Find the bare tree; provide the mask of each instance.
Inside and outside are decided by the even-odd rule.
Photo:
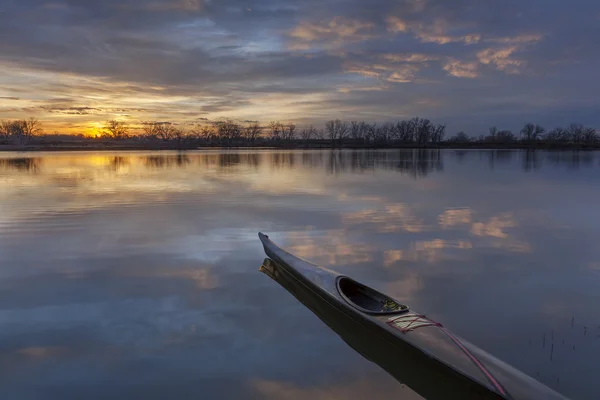
[[[491,141],[496,141],[497,132],[498,132],[497,128],[494,126],[489,128],[489,134],[488,139]]]
[[[433,143],[441,143],[443,140],[445,135],[446,125],[442,124],[437,124],[433,126],[431,135],[431,139]]]
[[[462,143],[467,143],[471,141],[471,138],[463,132],[461,131],[449,138],[450,143],[451,142]]]
[[[145,138],[149,140],[156,140],[159,136],[159,132],[161,129],[163,123],[159,122],[143,122],[142,135]]]
[[[317,129],[315,128],[311,125],[309,125],[309,126],[303,129],[300,133],[300,135],[301,139],[306,141],[315,138],[317,138]]]
[[[158,138],[164,141],[169,141],[175,138],[175,127],[169,122],[163,122],[165,123],[160,123],[157,128],[157,134]]]
[[[576,144],[580,144],[582,142],[583,136],[584,128],[582,124],[576,124],[574,123],[569,125],[568,132],[569,140]]]
[[[215,137],[216,137],[216,134],[215,127],[211,125],[197,125],[192,131],[197,138],[204,141],[209,141]]]
[[[409,125],[413,133],[413,137],[417,144],[421,145],[429,142],[430,140],[432,125],[430,120],[416,117],[409,121]]]
[[[285,141],[291,141],[295,139],[296,131],[296,125],[292,123],[288,124],[289,125],[279,124],[278,122],[278,126],[277,129],[279,133],[281,139]]]
[[[394,128],[395,133],[395,137],[400,141],[404,143],[412,143],[414,140],[413,131],[411,125],[409,121],[403,121],[405,120],[397,122]]]
[[[269,124],[269,134],[271,139],[276,141],[280,140],[283,128],[283,125],[278,121],[271,121]]]
[[[367,143],[371,143],[370,142],[375,140],[376,136],[377,129],[377,125],[378,124],[375,123],[371,124],[367,124],[365,128],[365,136]]]
[[[10,121],[2,121],[0,124],[0,139],[6,140],[10,137],[11,133],[12,126],[12,122]]]
[[[283,139],[286,140],[291,141],[295,139],[296,131],[296,125],[292,123],[290,123],[283,129],[284,135]]]
[[[561,127],[558,127],[554,129],[550,131],[549,131],[545,137],[546,140],[554,142],[569,142],[570,138],[568,130]]]
[[[385,123],[383,124],[378,126],[376,130],[376,140],[380,142],[387,143],[389,140],[393,132],[393,126],[389,123]]]
[[[350,135],[348,136],[354,140],[364,139],[366,131],[366,126],[367,124],[363,121],[351,121],[350,124]]]
[[[252,122],[244,128],[244,135],[247,141],[251,142],[249,143],[254,143],[255,141],[260,135],[262,131],[262,128],[258,122]]]
[[[128,134],[129,127],[125,122],[121,121],[114,120],[110,120],[106,122],[104,127],[103,134],[105,137],[118,140],[126,138]]]
[[[43,131],[40,123],[36,118],[31,118],[26,120],[4,121],[0,126],[0,135],[5,139],[11,138],[17,146],[25,146],[33,136],[40,135]]]
[[[596,129],[587,127],[583,129],[583,141],[587,144],[593,144],[597,143],[599,139],[598,136]]]
[[[27,119],[22,121],[24,134],[29,138],[33,137],[34,136],[42,134],[43,131],[40,122],[36,119],[32,117],[32,118]]]
[[[531,123],[527,123],[522,129],[521,132],[520,132],[524,141],[535,141],[537,140],[545,133],[545,129],[539,125],[535,125]]]
[[[333,145],[337,140],[341,144],[344,139],[347,138],[349,131],[349,127],[347,123],[338,119],[334,120],[326,121],[325,128],[328,137],[332,142]]]
[[[497,132],[496,137],[496,141],[501,143],[505,143],[513,141],[515,138],[513,133],[509,130],[502,130]]]
[[[181,148],[186,139],[189,139],[187,132],[181,128],[179,128],[171,127],[172,137],[175,141],[177,144],[178,148]]]
[[[240,125],[229,119],[224,119],[226,120],[219,121],[215,123],[217,134],[220,139],[226,141],[228,145],[233,141],[239,140],[242,134],[242,128]]]

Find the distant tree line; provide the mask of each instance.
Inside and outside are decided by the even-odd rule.
[[[540,125],[528,123],[516,134],[508,130],[500,130],[495,127],[490,128],[488,134],[472,137],[460,132],[446,139],[446,125],[433,123],[428,119],[416,117],[411,119],[393,122],[373,123],[362,121],[345,121],[338,119],[327,121],[321,129],[310,125],[300,129],[293,123],[285,123],[275,121],[262,125],[255,121],[241,123],[231,119],[223,119],[209,123],[199,124],[193,126],[182,125],[167,121],[147,121],[135,128],[123,121],[111,120],[104,123],[99,140],[104,141],[126,141],[159,147],[190,148],[209,145],[222,146],[257,146],[270,145],[279,146],[358,147],[445,147],[477,146],[506,147],[523,145],[534,146],[548,144],[553,145],[600,146],[600,137],[596,129],[573,123],[567,128],[558,128],[548,131]],[[0,122],[0,143],[25,146],[35,137],[42,137],[42,128],[38,120],[32,119]]]
[[[490,127],[488,135],[482,135],[476,138],[470,137],[461,131],[447,140],[452,143],[464,143],[508,145],[520,143],[527,144],[545,144],[596,145],[600,144],[600,136],[595,128],[586,127],[581,124],[571,124],[568,128],[559,127],[552,130],[548,131],[542,126],[531,123],[526,123],[517,136],[509,130],[499,130],[495,127]]]
[[[396,143],[423,145],[439,144],[444,141],[446,126],[439,124],[434,124],[430,120],[417,117],[409,120],[380,124],[361,121],[343,121],[338,119],[327,121],[323,128],[319,129],[311,125],[299,130],[294,123],[283,123],[279,121],[273,121],[265,125],[255,122],[239,123],[230,119],[226,119],[185,129],[171,122],[143,122],[141,131],[136,135],[128,135],[130,128],[124,123],[117,121],[107,121],[102,137],[113,139],[123,139],[129,137],[134,137],[151,142],[174,142],[179,144],[192,143],[205,143],[229,145],[254,144],[269,144],[318,142],[335,147],[350,143],[361,145],[384,145]]]

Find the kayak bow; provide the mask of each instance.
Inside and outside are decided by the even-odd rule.
[[[260,270],[284,287],[332,329],[349,345],[363,356],[381,367],[398,380],[428,399],[566,399],[563,396],[452,333],[441,324],[413,311],[394,299],[335,271],[315,265],[291,254],[274,244],[266,235],[258,233],[267,256]]]

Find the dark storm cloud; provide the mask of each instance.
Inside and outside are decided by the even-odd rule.
[[[592,1],[493,0],[484,3],[473,0],[338,1],[294,0],[107,0],[102,2],[73,0],[9,0],[0,9],[0,64],[12,70],[28,70],[32,75],[55,73],[81,78],[77,81],[49,79],[31,84],[32,90],[54,91],[68,100],[47,112],[82,115],[94,114],[97,107],[108,113],[118,109],[80,101],[78,94],[189,97],[188,103],[163,104],[159,107],[140,107],[140,112],[167,111],[173,115],[194,115],[192,109],[204,112],[232,112],[256,105],[255,98],[270,95],[287,96],[288,103],[310,108],[304,120],[322,120],[326,112],[337,116],[383,118],[412,113],[451,120],[457,129],[479,128],[497,115],[511,124],[521,123],[528,113],[544,122],[563,110],[594,109],[599,86],[594,73],[600,66],[600,49],[596,39],[600,34],[600,6]],[[1,81],[1,100],[22,100],[23,85]],[[316,98],[295,100],[289,96],[311,96]],[[270,116],[251,115],[259,120]]]

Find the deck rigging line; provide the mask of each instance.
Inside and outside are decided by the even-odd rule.
[[[461,341],[441,324],[428,318],[424,315],[418,314],[405,314],[397,317],[393,317],[388,320],[388,324],[404,333],[412,331],[422,327],[433,326],[440,328],[462,351],[475,365],[484,375],[491,385],[503,396],[510,399],[510,397],[507,392],[501,384],[496,379],[490,371],[464,346]]]

